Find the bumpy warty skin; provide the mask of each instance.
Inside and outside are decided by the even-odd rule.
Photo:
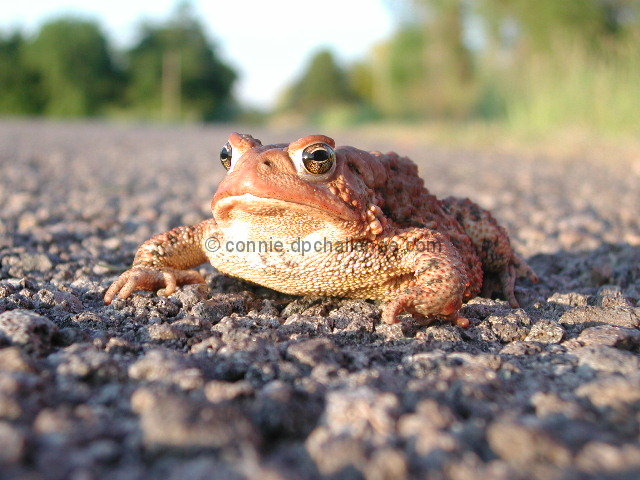
[[[196,225],[177,228],[148,240],[138,250],[132,268],[121,275],[105,294],[107,304],[118,295],[126,299],[134,290],[149,290],[171,295],[179,285],[205,282],[200,274],[191,269],[207,261],[222,272],[289,294],[374,299],[384,301],[383,320],[393,324],[402,313],[410,313],[420,320],[447,319],[465,327],[469,322],[457,314],[463,302],[487,290],[490,283],[496,284],[504,297],[515,307],[514,285],[517,275],[537,281],[535,274],[513,250],[506,232],[488,212],[469,200],[451,197],[441,201],[426,189],[413,161],[393,153],[368,152],[351,147],[335,147],[333,139],[320,135],[307,136],[290,144],[266,145],[248,135],[233,133],[223,151],[223,164],[230,170],[211,201],[213,217]]]

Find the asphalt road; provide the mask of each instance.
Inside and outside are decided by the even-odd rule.
[[[209,286],[188,287],[167,299],[144,293],[105,307],[101,296],[114,277],[129,266],[137,245],[157,232],[206,219],[215,186],[224,174],[217,154],[234,126],[196,127],[112,126],[100,124],[24,122],[0,122],[0,478],[103,479],[314,479],[528,479],[637,478],[640,473],[640,197],[638,165],[606,157],[556,160],[527,154],[511,155],[433,147],[415,139],[385,139],[365,132],[255,131],[255,136],[269,143],[292,141],[308,133],[329,133],[341,144],[405,154],[416,160],[428,188],[438,195],[468,196],[490,210],[508,228],[514,243],[543,279],[539,285],[522,284],[516,291],[523,308],[514,310],[501,300],[473,299],[462,311],[473,322],[468,330],[441,324],[425,327],[409,322],[392,326],[379,324],[380,309],[374,302],[290,297],[232,279],[203,266]]]

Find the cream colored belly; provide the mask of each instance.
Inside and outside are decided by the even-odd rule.
[[[253,235],[244,235],[240,229],[236,229],[232,235],[223,235],[220,239],[220,248],[214,252],[208,252],[209,260],[214,267],[224,273],[289,294],[323,296],[343,296],[386,300],[395,296],[398,290],[406,281],[406,272],[399,271],[397,267],[398,262],[387,257],[372,255],[370,250],[358,251],[350,250],[347,243],[340,244],[344,247],[338,252],[335,247],[340,245],[334,240],[328,245],[325,241],[327,232],[322,232],[301,238],[292,238],[280,241],[263,237],[258,241],[252,240]]]

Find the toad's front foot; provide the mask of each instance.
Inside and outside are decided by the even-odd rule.
[[[178,286],[191,284],[206,283],[204,279],[200,273],[194,270],[181,270],[165,267],[135,266],[124,272],[109,288],[105,294],[104,298],[105,304],[110,304],[117,296],[121,298],[128,298],[135,290],[153,291],[158,291],[158,293],[167,296],[172,294],[176,291]]]

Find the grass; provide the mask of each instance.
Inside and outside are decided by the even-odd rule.
[[[534,57],[527,61],[505,88],[505,122],[507,126],[517,132],[545,133],[555,129],[577,128],[601,132],[610,136],[640,134],[640,50],[627,46],[599,55],[588,54],[581,48],[564,48],[553,56]]]

